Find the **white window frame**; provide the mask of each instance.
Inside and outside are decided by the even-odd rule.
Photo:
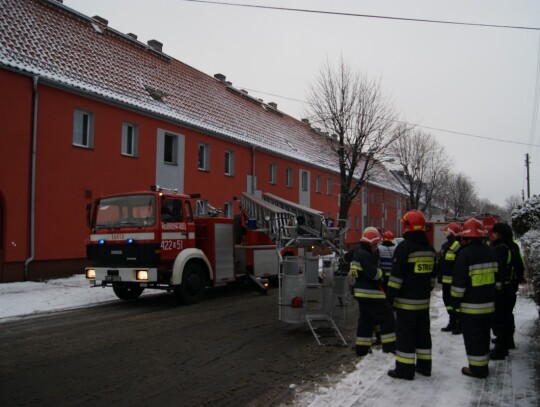
[[[178,165],[178,136],[174,134],[168,133],[164,133],[163,160],[164,163],[170,165]],[[168,140],[172,141],[170,159],[167,156],[167,148]]]
[[[320,193],[321,191],[321,175],[317,175],[315,181],[315,191],[316,193]]]
[[[234,176],[235,172],[234,170],[235,168],[235,162],[234,151],[225,151],[225,175],[230,176]]]
[[[292,188],[293,186],[293,170],[291,167],[287,167],[289,168],[286,168],[286,187]]]
[[[122,122],[122,148],[121,152],[123,156],[138,157],[138,126],[135,124],[127,122]]]
[[[203,143],[199,143],[198,148],[198,169],[204,171],[209,171],[210,169],[210,148],[209,144]]]
[[[305,192],[305,191],[309,191],[309,179],[308,172],[306,171],[301,171],[301,190]]]
[[[74,146],[92,149],[94,144],[94,115],[92,112],[76,109],[74,110],[73,131],[73,144]]]
[[[332,178],[330,177],[327,178],[326,193],[328,196],[332,195]]]
[[[234,206],[233,202],[225,202],[224,205],[224,209],[223,213],[224,217],[229,218],[233,218],[234,216]]]
[[[277,164],[275,163],[270,163],[269,170],[269,183],[272,184],[276,184],[277,182]]]

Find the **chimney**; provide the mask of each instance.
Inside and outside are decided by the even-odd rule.
[[[135,40],[137,40],[138,36],[136,34],[132,33],[129,33],[126,35]]]
[[[248,95],[248,91],[244,89],[240,89],[240,92],[246,95]]]
[[[150,47],[159,52],[163,52],[162,51],[163,44],[160,42],[154,39],[150,40],[148,40],[147,43]]]
[[[108,26],[108,20],[102,17],[96,15],[91,18],[106,26]]]
[[[309,125],[310,123],[309,119],[307,118],[302,118],[301,121],[305,124]]]
[[[230,81],[226,81],[225,84],[229,86],[232,86],[232,82]]]
[[[273,102],[269,102],[268,105],[273,108],[277,110],[277,103]]]
[[[226,81],[226,76],[220,73],[216,73],[214,76],[214,78],[218,79],[219,81],[224,82]]]

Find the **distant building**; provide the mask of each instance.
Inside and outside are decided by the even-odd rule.
[[[230,212],[234,198],[244,192],[265,191],[335,216],[338,212],[339,176],[335,156],[327,149],[324,136],[309,125],[282,112],[274,102],[266,103],[237,88],[222,74],[209,76],[165,54],[159,41],[139,42],[135,34],[123,34],[110,27],[104,18],[86,16],[54,0],[1,0],[0,5],[0,124],[0,282],[29,280],[82,272],[85,264],[86,205],[101,195],[146,189],[154,183],[188,193],[198,193],[212,205]],[[382,167],[377,179],[365,187],[350,213],[351,228],[347,235],[347,242],[357,242],[364,227],[370,225],[397,232],[402,208],[402,198],[389,173]]]

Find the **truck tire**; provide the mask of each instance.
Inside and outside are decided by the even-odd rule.
[[[145,289],[137,286],[113,286],[113,290],[116,296],[120,299],[129,301],[130,300],[134,300],[138,299],[144,290]]]
[[[181,285],[175,289],[175,293],[178,299],[182,301],[185,304],[192,304],[200,302],[203,298],[207,282],[205,271],[199,263],[187,263],[183,273]]]

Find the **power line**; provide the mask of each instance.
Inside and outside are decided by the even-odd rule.
[[[517,141],[501,139],[492,137],[482,136],[477,135],[469,133],[462,132],[434,127],[412,123],[396,120],[389,120],[392,122],[420,128],[442,132],[469,137],[512,144],[521,145],[540,148],[540,144],[533,144],[534,140],[527,143]],[[297,102],[305,104],[309,104],[309,102],[302,100],[266,92],[246,87],[240,86],[241,88],[249,91],[267,95],[280,98]]]
[[[454,25],[471,26],[489,28],[519,29],[522,30],[533,30],[540,31],[540,27],[515,26],[509,25],[503,25],[479,23],[470,23],[454,21],[399,17],[377,15],[329,11],[281,7],[245,4],[227,2],[223,2],[204,0],[179,0],[182,1],[200,3],[228,6],[263,9],[283,11],[297,12],[317,14],[332,15],[351,17],[372,18],[379,19],[394,20],[412,22],[428,23]]]

